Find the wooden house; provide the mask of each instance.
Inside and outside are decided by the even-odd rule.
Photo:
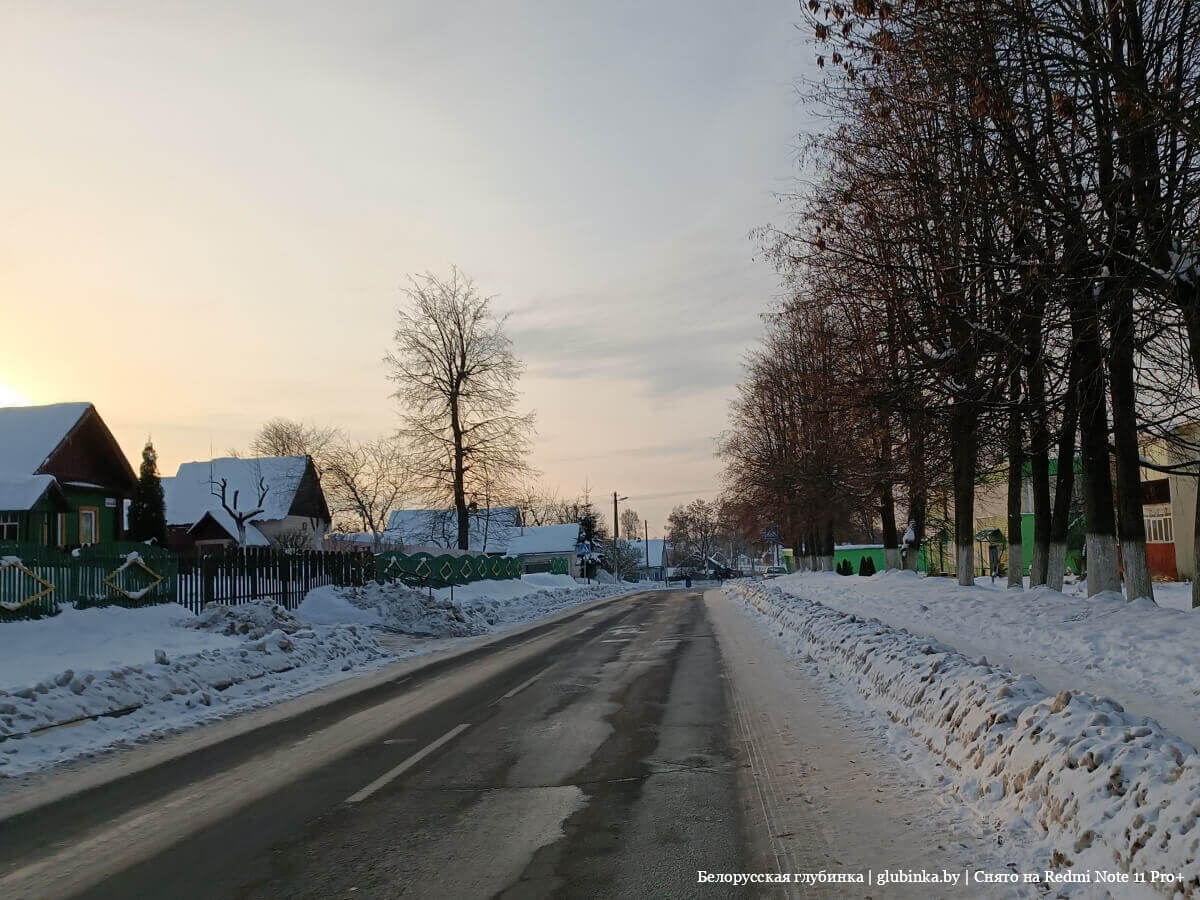
[[[175,477],[162,479],[170,546],[182,551],[197,546],[283,546],[319,550],[330,527],[330,511],[311,457],[304,456],[252,458],[225,458],[181,464]],[[240,535],[237,518],[243,519]],[[224,487],[225,502],[219,497]]]
[[[42,406],[0,408],[0,540],[14,540],[50,546],[68,547],[124,539],[124,508],[135,487],[136,475],[109,429],[91,403],[65,403]]]

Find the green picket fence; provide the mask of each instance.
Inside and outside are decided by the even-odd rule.
[[[101,605],[139,606],[174,601],[177,589],[178,561],[170,551],[137,543],[111,543],[87,546],[70,553],[55,548],[16,542],[0,542],[0,620],[34,618],[55,614],[62,605],[74,605],[79,608]]]
[[[375,578],[380,583],[391,580],[397,580],[414,587],[441,588],[467,584],[475,581],[516,579],[521,577],[521,563],[519,559],[493,556],[463,556],[435,555],[424,552],[409,554],[398,551],[386,551],[375,556]]]
[[[231,548],[184,555],[139,543],[111,543],[86,546],[70,553],[38,545],[0,541],[0,621],[55,615],[64,604],[82,608],[112,605],[135,607],[175,601],[197,613],[209,602],[233,605],[258,601],[273,601],[295,610],[310,589],[324,585],[360,585],[376,576],[371,554],[288,550],[272,548]]]

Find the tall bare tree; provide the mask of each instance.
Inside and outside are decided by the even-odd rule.
[[[393,396],[402,404],[402,436],[409,446],[414,473],[434,502],[450,502],[457,515],[457,547],[469,550],[469,505],[472,494],[502,495],[506,485],[516,482],[530,471],[527,460],[534,423],[533,413],[519,413],[517,384],[524,369],[504,331],[505,318],[494,315],[489,298],[480,295],[472,281],[454,267],[445,279],[430,273],[410,278],[406,306],[399,311],[393,349],[385,358],[390,380],[397,386]]]

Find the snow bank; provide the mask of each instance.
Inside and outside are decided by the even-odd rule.
[[[4,657],[6,676],[0,690],[0,776],[19,774],[49,764],[141,741],[304,693],[355,671],[391,660],[368,629],[353,625],[328,628],[306,626],[281,607],[265,604],[251,604],[235,607],[210,606],[199,618],[162,606],[134,610],[100,609],[64,612],[52,619],[6,624],[0,629],[0,639],[21,658]],[[75,626],[65,631],[78,653],[54,656],[58,664],[70,659],[70,667],[59,667],[47,676],[48,662],[34,663],[50,635],[37,635],[36,628],[55,625],[64,619]],[[90,632],[92,639],[112,632],[113,622],[129,624],[131,633],[102,650],[79,637]],[[40,674],[12,678],[14,662]],[[32,640],[27,648],[12,639],[19,628]]]
[[[1144,601],[1128,603],[1116,592],[1090,597],[1064,595],[1046,588],[1008,591],[1000,578],[994,587],[986,583],[961,588],[950,579],[894,571],[865,578],[824,573],[805,573],[781,577],[771,582],[789,594],[800,595],[840,611],[877,618],[890,625],[941,640],[968,656],[985,655],[1015,671],[1032,674],[1053,691],[1086,689],[1115,698],[1124,706],[1155,718],[1193,744],[1200,745],[1200,707],[1196,692],[1200,679],[1200,615],[1159,607]]]
[[[1052,695],[1033,677],[988,664],[986,658],[970,659],[943,644],[787,594],[779,586],[742,581],[725,586],[726,593],[770,622],[771,628],[792,653],[815,660],[829,675],[854,686],[870,704],[916,735],[952,774],[953,788],[960,798],[985,813],[1032,823],[1051,848],[1044,861],[1045,868],[1114,869],[1147,873],[1148,886],[1190,897],[1200,894],[1200,759],[1194,746],[1166,731],[1153,720],[1126,713],[1117,701],[1071,690]],[[1150,873],[1171,873],[1180,879],[1172,883],[1149,885]]]
[[[481,581],[455,588],[432,591],[410,589],[400,584],[369,584],[362,587],[322,587],[310,591],[298,611],[299,618],[314,623],[332,624],[336,622],[370,624],[391,631],[423,637],[455,637],[483,634],[493,630],[540,618],[563,608],[592,601],[623,592],[628,586],[580,585],[568,576],[534,575],[518,580]]]
[[[0,687],[17,684],[33,683],[57,675],[66,669],[87,670],[153,662],[156,650],[162,650],[171,656],[230,646],[232,642],[222,636],[175,627],[177,623],[196,619],[192,612],[177,604],[162,604],[133,609],[114,606],[81,610],[65,605],[56,616],[33,620],[8,621],[0,625]]]

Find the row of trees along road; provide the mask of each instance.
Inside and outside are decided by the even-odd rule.
[[[809,0],[805,12],[824,74],[809,85],[811,97],[829,112],[830,127],[809,142],[789,224],[762,230],[763,245],[785,280],[787,297],[766,318],[766,338],[751,355],[722,448],[731,493],[754,515],[778,523],[789,540],[825,569],[831,566],[834,535],[854,516],[878,517],[891,565],[908,522],[916,545],[925,538],[932,502],[952,507],[959,582],[973,580],[974,486],[989,473],[1008,472],[1009,581],[1020,583],[1022,468],[1030,471],[1034,520],[1031,583],[1061,587],[1072,494],[1084,495],[1088,592],[1119,589],[1118,548],[1128,598],[1151,596],[1141,501],[1139,445],[1156,438],[1176,445],[1175,459],[1198,455],[1176,426],[1196,418],[1200,347],[1200,260],[1196,254],[1200,139],[1200,8],[1187,0],[989,0],[984,3]],[[1194,462],[1160,470],[1195,475]],[[1200,579],[1195,579],[1192,605],[1200,604]],[[1058,465],[1052,484],[1051,459],[1082,463]]]

